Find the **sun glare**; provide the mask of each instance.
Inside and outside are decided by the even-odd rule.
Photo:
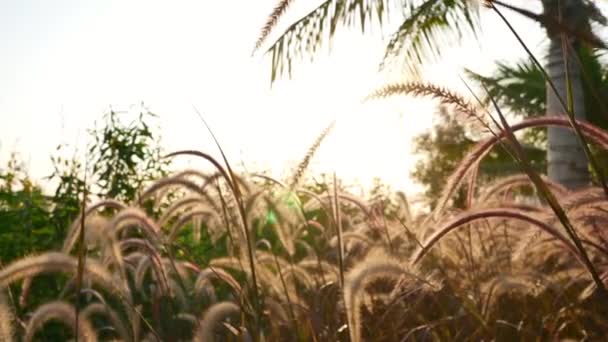
[[[215,151],[208,134],[195,113],[194,107],[208,120],[231,160],[250,169],[263,169],[278,177],[288,174],[318,134],[333,120],[337,120],[336,127],[313,160],[311,172],[338,173],[345,181],[368,188],[375,178],[381,178],[396,189],[414,193],[418,189],[408,178],[416,159],[411,152],[411,137],[430,127],[436,104],[427,100],[395,99],[362,103],[362,99],[372,90],[387,81],[401,79],[403,75],[377,72],[388,33],[375,29],[363,38],[357,31],[346,31],[311,62],[306,60],[296,63],[291,80],[286,76],[270,85],[270,61],[263,51],[250,55],[256,35],[273,1],[239,3],[187,1],[171,4],[159,1],[55,2],[22,1],[2,3],[2,34],[7,41],[0,54],[0,111],[7,119],[0,129],[0,159],[6,160],[11,152],[18,151],[30,166],[32,176],[38,179],[45,176],[50,164],[48,156],[60,142],[84,150],[86,132],[109,106],[124,108],[142,102],[157,115],[164,146],[169,150],[198,149]],[[454,84],[462,65],[477,65],[490,70],[496,52],[491,44],[484,55],[472,40],[466,46],[453,49],[448,63],[428,68],[429,81]],[[308,10],[305,4],[293,9],[291,16],[280,22],[278,32],[292,19]],[[503,34],[494,27],[494,34]]]

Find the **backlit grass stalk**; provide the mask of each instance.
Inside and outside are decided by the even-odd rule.
[[[437,216],[446,205],[450,198],[460,186],[473,165],[487,154],[491,148],[502,141],[507,135],[507,131],[502,131],[475,145],[458,165],[454,172],[449,177],[437,203],[435,211]],[[558,117],[541,117],[539,118],[527,119],[510,127],[513,133],[523,129],[538,127],[557,126],[572,129],[567,119]],[[598,144],[604,149],[608,149],[608,133],[590,124],[583,122],[577,122],[582,131],[589,139]]]
[[[15,316],[12,308],[6,303],[4,295],[0,290],[0,341],[13,342],[15,335],[14,326]]]
[[[256,324],[256,329],[260,327],[258,321],[262,314],[261,307],[260,296],[258,292],[258,284],[255,263],[255,255],[253,251],[252,240],[247,221],[245,210],[243,205],[242,198],[237,182],[233,182],[232,179],[226,171],[214,158],[207,154],[199,151],[187,150],[174,152],[165,157],[171,157],[181,155],[191,155],[200,157],[212,163],[215,167],[223,176],[232,192],[237,204],[247,244],[247,250],[249,262],[249,266],[251,273],[253,298],[254,306],[256,312],[255,316]],[[257,340],[257,331],[254,335]],[[229,169],[230,175],[233,172]]]
[[[569,240],[554,228],[542,221],[532,216],[513,209],[505,208],[496,208],[494,209],[485,209],[467,212],[447,223],[441,227],[423,243],[422,247],[412,256],[412,264],[418,263],[436,243],[440,241],[446,234],[455,229],[466,225],[478,220],[484,220],[492,218],[507,218],[524,221],[540,229],[559,241],[566,247],[581,264],[586,265],[575,245]]]
[[[79,242],[78,259],[78,265],[76,277],[76,292],[75,319],[75,323],[74,325],[76,342],[78,342],[79,336],[79,328],[80,306],[81,297],[80,294],[84,273],[84,268],[86,261],[87,248],[85,238],[85,217],[83,213],[80,220]],[[85,167],[85,172],[83,182],[83,189],[81,205],[81,212],[84,213],[86,208],[87,194],[87,190],[86,186],[87,182],[87,178],[86,165]]]
[[[506,133],[509,143],[518,159],[517,161],[528,175],[534,184],[537,192],[540,195],[545,199],[564,227],[568,235],[575,245],[580,255],[585,266],[590,273],[601,295],[608,300],[608,293],[601,279],[597,270],[591,261],[574,227],[567,216],[565,211],[546,184],[542,180],[540,176],[533,170],[527,157],[495,100],[484,85],[490,99],[501,121],[502,129]],[[575,122],[572,127],[576,130],[578,126],[573,118],[569,118]],[[608,188],[605,189],[608,195]],[[583,144],[587,143],[583,139]],[[576,131],[582,135],[580,131]]]
[[[343,287],[344,285],[344,252],[342,234],[342,227],[341,220],[340,207],[338,197],[338,185],[336,175],[334,171],[333,178],[333,199],[332,203],[333,215],[334,220],[337,234],[338,242],[338,255],[340,282],[340,286]]]
[[[298,165],[295,171],[289,184],[289,191],[291,192],[297,188],[303,176],[309,165],[312,158],[313,157],[323,141],[329,134],[335,125],[335,121],[332,121],[321,133],[315,140],[303,159]]]
[[[74,335],[77,342],[82,337],[81,341],[90,342],[96,342],[97,338],[91,322],[83,318],[76,318],[76,309],[68,303],[60,301],[54,301],[39,306],[29,320],[25,330],[26,333],[24,337],[24,342],[31,342],[39,330],[49,321],[59,321],[69,326],[78,334]],[[74,326],[78,323],[79,327]]]
[[[458,112],[462,113],[468,118],[481,119],[476,108],[461,96],[448,89],[435,85],[416,82],[410,82],[408,83],[402,83],[390,84],[374,91],[363,100],[366,101],[371,99],[382,98],[399,94],[410,94],[418,96],[429,96],[440,100],[441,104],[450,105],[456,108]]]

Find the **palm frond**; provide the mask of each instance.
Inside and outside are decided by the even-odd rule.
[[[531,60],[519,61],[514,65],[498,62],[497,69],[493,75],[489,76],[483,76],[468,69],[464,71],[479,85],[483,84],[488,88],[489,96],[493,97],[500,105],[507,108],[514,113],[522,115],[526,117],[541,116],[545,111],[545,101],[546,97],[545,88],[545,81],[541,71],[537,69]],[[484,102],[488,103],[490,97],[486,97]]]
[[[389,0],[326,0],[313,10],[291,25],[286,30],[272,45],[267,52],[272,55],[272,67],[271,80],[274,81],[277,77],[285,72],[291,75],[291,66],[294,58],[300,58],[305,54],[312,55],[318,51],[323,41],[332,39],[338,27],[347,27],[360,26],[363,32],[375,19],[381,24],[385,15]]]
[[[416,75],[423,60],[430,57],[440,57],[442,42],[459,41],[465,33],[477,34],[478,22],[478,5],[476,1],[462,0],[405,0],[403,4],[406,15],[404,22],[392,36],[387,46],[382,67],[405,55],[404,64],[411,73]],[[338,26],[347,27],[359,26],[363,33],[376,19],[381,25],[388,14],[389,0],[327,0],[290,26],[273,44],[267,51],[272,54],[272,66],[271,81],[286,72],[291,76],[292,60],[307,54],[311,56],[319,50],[323,41],[332,39]]]
[[[410,1],[407,11],[409,14],[399,28],[392,36],[387,45],[381,68],[393,63],[398,59],[399,64],[403,63],[410,73],[415,76],[419,76],[419,67],[425,59],[441,57],[441,46],[440,42],[459,41],[465,33],[477,34],[478,28],[478,6],[475,1],[459,0],[427,0],[422,3],[415,1]]]

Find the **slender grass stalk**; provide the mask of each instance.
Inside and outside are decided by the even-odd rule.
[[[296,333],[296,336],[299,336],[298,329],[298,324],[291,299],[290,298],[289,293],[285,279],[283,275],[282,268],[278,260],[278,257],[270,249],[270,252],[273,256],[277,270],[284,292],[285,297],[287,301],[287,304],[289,308],[289,311],[294,329]]]
[[[338,257],[340,276],[340,283],[341,289],[344,285],[344,253],[342,235],[342,227],[341,220],[340,207],[338,197],[338,185],[336,175],[334,171],[333,178],[333,197],[332,208],[334,211],[334,220],[337,233],[338,241]]]
[[[440,228],[424,242],[422,246],[412,257],[412,264],[416,264],[427,254],[429,250],[447,234],[454,229],[479,220],[493,218],[507,218],[524,221],[542,230],[562,243],[568,251],[570,251],[573,255],[581,264],[585,265],[585,261],[582,258],[578,249],[570,241],[558,231],[546,223],[530,215],[508,208],[492,208],[467,212],[460,216],[448,222]]]
[[[570,238],[574,243],[580,255],[585,266],[590,273],[601,295],[608,299],[608,293],[595,267],[591,261],[574,227],[567,216],[565,211],[557,199],[538,174],[532,168],[521,146],[514,135],[512,130],[501,111],[493,96],[491,96],[484,83],[484,87],[498,114],[502,124],[502,130],[507,133],[508,140],[518,159],[518,164],[522,166],[534,184],[537,191],[547,202],[562,224]]]
[[[258,291],[258,284],[255,263],[255,254],[253,251],[252,237],[248,227],[247,216],[244,208],[242,195],[237,181],[235,181],[236,177],[217,139],[204,118],[198,110],[193,108],[211,135],[218,148],[226,166],[226,170],[213,158],[209,155],[205,153],[197,151],[180,151],[169,154],[167,157],[176,156],[182,154],[187,154],[201,157],[212,163],[221,174],[228,184],[233,193],[235,200],[237,204],[245,235],[247,242],[247,249],[249,260],[249,266],[251,271],[253,299],[255,311],[254,317],[256,330],[260,328],[260,323],[259,321],[262,316],[262,311],[259,292]],[[254,339],[258,341],[259,337],[258,331],[254,331]]]
[[[335,119],[327,126],[315,140],[300,163],[298,165],[295,171],[289,184],[289,192],[294,191],[298,186],[305,172],[309,165],[312,158],[313,157],[323,141],[329,134],[335,125]]]
[[[467,173],[469,172],[472,165],[487,154],[490,149],[498,143],[503,144],[502,140],[506,137],[507,132],[502,131],[493,136],[477,144],[463,159],[449,178],[439,199],[435,211],[436,218],[447,203],[452,195],[460,186]],[[564,127],[572,129],[567,118],[555,117],[538,117],[540,118],[527,119],[510,127],[513,132],[524,129],[536,127],[553,126]],[[589,139],[598,144],[604,149],[608,149],[608,133],[594,126],[584,122],[578,122],[582,131]],[[509,152],[512,156],[512,152]]]
[[[76,303],[74,307],[75,309],[75,323],[74,325],[76,342],[78,342],[79,336],[79,322],[81,298],[80,293],[82,286],[87,249],[85,237],[85,213],[87,198],[87,168],[85,164],[85,171],[83,181],[83,188],[81,206],[81,211],[83,214],[80,218],[79,240],[78,259],[78,264],[76,278]]]

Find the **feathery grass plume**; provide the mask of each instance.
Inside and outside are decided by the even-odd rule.
[[[78,263],[77,259],[71,256],[57,252],[49,252],[39,255],[26,257],[18,260],[4,267],[0,272],[0,288],[5,288],[11,283],[18,281],[25,278],[32,277],[42,274],[46,274],[58,272],[73,274],[76,272]],[[103,289],[120,297],[123,302],[130,303],[130,292],[128,288],[120,286],[115,279],[106,269],[93,259],[89,259],[85,265],[85,272],[87,277],[89,277]]]
[[[338,248],[338,261],[340,280],[340,285],[343,289],[345,280],[344,277],[344,244],[342,238],[342,230],[341,211],[338,193],[338,187],[339,187],[336,175],[334,171],[333,178],[333,194],[331,203],[333,223],[334,223],[337,237],[338,241],[337,250]]]
[[[161,230],[160,228],[152,218],[148,217],[144,211],[138,208],[133,207],[124,209],[113,217],[109,224],[109,228],[112,232],[113,238],[118,238],[122,230],[136,226],[142,230],[147,239],[154,243],[161,243],[162,241],[160,234]]]
[[[190,177],[198,178],[205,181],[211,177],[200,171],[191,169],[187,169],[167,177],[170,178],[182,178],[186,179]],[[168,194],[171,194],[171,187],[163,187],[155,192],[154,204],[153,206],[154,210],[160,210],[163,204],[163,201]],[[141,194],[137,197],[141,198]]]
[[[105,239],[105,235],[107,226],[110,220],[106,217],[99,215],[95,214],[87,217],[84,225],[86,233],[85,237],[85,245],[92,247],[96,245],[102,249],[105,247],[105,243],[107,239]]]
[[[243,202],[243,196],[237,179],[217,139],[211,130],[209,126],[200,113],[196,111],[214,140],[222,156],[226,169],[215,159],[208,154],[199,151],[189,150],[175,152],[166,156],[167,158],[182,155],[190,155],[199,157],[205,159],[213,165],[225,180],[230,188],[234,199],[236,201],[243,232],[245,236],[247,257],[249,265],[253,290],[253,300],[256,313],[254,319],[257,321],[261,316],[261,305],[260,296],[258,292],[258,285],[255,264],[255,254],[253,250],[254,242],[250,232],[246,213]],[[253,334],[257,336],[257,331]]]
[[[202,270],[197,277],[194,287],[194,296],[199,297],[204,287],[210,284],[210,278],[216,278],[222,281],[228,285],[231,289],[234,294],[237,298],[243,298],[243,291],[240,285],[236,279],[232,275],[221,268],[208,267]]]
[[[487,319],[491,308],[501,310],[496,304],[502,295],[509,293],[518,293],[522,295],[529,295],[533,297],[537,297],[546,290],[553,290],[551,281],[542,274],[534,272],[520,272],[512,274],[501,274],[494,277],[489,281],[481,285],[481,293],[485,294],[485,299],[483,303],[482,312]]]
[[[117,312],[107,305],[103,303],[92,303],[87,306],[81,311],[81,315],[85,320],[90,321],[92,316],[97,315],[102,315],[108,317],[120,339],[126,342],[132,341],[132,337],[128,329],[125,325],[123,321]]]
[[[289,255],[293,255],[295,251],[294,239],[295,240],[293,227],[299,222],[305,222],[305,218],[299,210],[291,210],[286,203],[279,200],[278,201],[269,196],[256,193],[256,197],[251,197],[251,202],[247,204],[248,214],[248,220],[252,222],[257,219],[262,220],[263,224],[267,224],[273,229],[277,236],[278,240],[288,253]]]
[[[77,340],[89,342],[97,342],[97,337],[90,321],[81,316],[78,319],[78,328],[77,330],[75,324],[76,320],[76,308],[67,302],[59,301],[54,301],[39,306],[28,321],[25,331],[24,341],[28,342],[32,341],[38,331],[49,321],[59,321],[71,328],[72,332],[78,330],[78,333]]]
[[[311,244],[304,240],[300,238],[296,238],[295,243],[295,245],[297,245],[301,247],[304,251],[303,253],[303,257],[310,256],[315,256],[317,255],[317,251],[313,248]]]
[[[169,187],[174,187],[178,186],[204,197],[208,195],[198,184],[190,180],[179,177],[165,177],[153,183],[139,195],[138,203],[142,203],[148,198],[152,196],[162,189]]]
[[[63,253],[55,252],[48,252],[40,255],[26,257],[18,260],[4,267],[0,272],[0,290],[12,283],[23,279],[32,278],[40,274],[46,274],[60,272],[75,275],[78,269],[78,259]],[[123,305],[127,314],[131,314],[132,306],[131,292],[124,282],[121,286],[116,280],[106,269],[95,260],[89,259],[84,265],[84,274],[96,284],[109,293],[115,295]]]
[[[323,282],[329,281],[333,282],[338,280],[339,276],[339,272],[338,268],[334,265],[326,261],[315,258],[307,258],[299,261],[297,265],[302,268],[309,270],[309,273],[318,273],[322,277],[327,277],[330,279]]]
[[[293,1],[294,0],[279,0],[263,26],[257,40],[256,41],[253,52],[257,51],[262,45],[269,35],[272,30],[277,24],[280,18],[281,18]]]
[[[238,186],[241,194],[246,194],[251,192],[250,184],[241,176],[237,174],[232,174],[231,179],[234,185]],[[206,190],[210,186],[218,184],[218,180],[220,180],[224,177],[221,172],[217,171],[219,172],[215,172],[208,177],[205,182],[201,187],[202,190]],[[227,185],[230,186],[230,184]]]
[[[426,84],[418,82],[410,82],[406,83],[398,83],[386,85],[381,88],[374,91],[363,100],[366,101],[373,99],[378,99],[396,95],[403,95],[426,96],[432,97],[438,99],[442,104],[451,106],[468,119],[473,119],[485,123],[485,121],[479,113],[478,109],[473,104],[466,100],[459,94],[455,93],[449,89],[432,84]]]
[[[14,324],[15,317],[12,309],[6,302],[5,297],[3,291],[0,291],[0,341],[13,342],[15,337]]]
[[[167,243],[173,243],[177,237],[180,229],[184,227],[194,219],[197,218],[208,218],[212,217],[216,219],[216,220],[220,220],[215,211],[206,209],[197,209],[190,211],[179,217],[179,218],[174,224],[171,228],[169,235],[167,238]]]
[[[396,191],[396,195],[398,199],[399,209],[399,215],[404,218],[405,222],[405,223],[409,225],[413,223],[413,217],[410,206],[409,201],[405,193],[401,191]]]
[[[290,191],[295,190],[298,186],[304,174],[307,169],[312,158],[320,146],[322,142],[329,134],[335,125],[335,121],[332,121],[321,133],[315,140],[300,163],[298,165],[289,183],[289,187]]]
[[[200,216],[194,216],[191,221],[191,223],[193,227],[193,238],[194,242],[200,242],[201,238],[201,232],[203,224],[203,218]]]
[[[516,242],[514,247],[512,249],[512,255],[511,257],[513,261],[523,261],[526,253],[528,251],[540,240],[543,235],[543,230],[532,230],[534,231],[529,231],[522,234],[520,239]]]
[[[284,292],[280,285],[280,282],[272,272],[265,267],[259,267],[258,272],[259,281],[258,285],[268,291],[280,298],[284,297]],[[242,267],[240,260],[230,257],[222,257],[213,259],[209,263],[209,267],[213,267],[214,269],[221,268],[229,268],[244,272],[249,277],[251,277],[250,269]],[[296,298],[295,294],[289,293],[291,299]],[[260,264],[259,266],[264,266]]]
[[[198,318],[192,314],[188,313],[180,312],[182,313],[178,313],[176,317],[179,321],[180,320],[187,322],[192,325],[193,329],[198,325]]]
[[[25,278],[22,284],[21,293],[20,293],[18,302],[20,307],[25,307],[27,304],[28,299],[31,291],[31,289],[33,282],[34,277],[27,277],[29,278]]]
[[[422,247],[412,256],[411,263],[415,264],[421,260],[436,243],[440,240],[448,233],[454,229],[465,226],[470,223],[477,220],[493,218],[514,219],[526,222],[542,230],[563,244],[566,249],[573,254],[576,259],[584,265],[577,248],[572,243],[572,242],[556,229],[542,221],[526,213],[511,209],[505,208],[498,208],[494,209],[490,209],[474,210],[468,211],[448,222],[438,229],[424,242]]]
[[[158,224],[161,228],[165,226],[178,211],[183,210],[185,211],[190,209],[193,207],[201,207],[205,208],[209,205],[204,202],[204,197],[197,195],[191,196],[186,196],[179,199],[173,202],[167,209],[163,211],[158,220]]]
[[[263,174],[255,173],[253,173],[249,175],[252,179],[260,178],[259,179],[266,181],[270,184],[278,185],[278,186],[282,188],[286,188],[287,186],[286,184],[279,180],[273,177]]]
[[[508,191],[516,187],[525,186],[534,186],[527,174],[516,174],[506,177],[502,177],[485,187],[477,202],[484,203],[492,197],[497,195],[503,192]],[[555,192],[561,198],[565,197],[569,192],[566,188],[559,184],[550,180],[546,175],[541,175],[541,179],[545,182],[550,189]]]
[[[262,264],[273,265],[278,264],[278,267],[280,267],[286,279],[293,278],[298,280],[303,287],[310,288],[314,284],[314,280],[306,270],[302,268],[295,264],[289,262],[271,253],[260,251],[258,249],[257,253],[258,261]]]
[[[181,310],[188,311],[192,306],[190,300],[189,293],[190,291],[185,288],[182,283],[174,278],[168,278],[167,282],[169,290],[170,298],[175,301],[179,305],[177,310]]]
[[[493,141],[491,138],[474,146],[460,162],[454,171],[450,175],[447,180],[446,185],[442,191],[432,215],[429,216],[427,221],[431,219],[437,220],[443,212],[449,200],[458,189],[473,167],[475,165],[488,153],[490,149],[497,141]]]
[[[277,323],[282,323],[284,324],[289,322],[288,314],[282,304],[282,303],[270,297],[265,297],[265,307],[268,311],[268,315],[272,320],[273,322],[280,321]]]
[[[356,240],[363,243],[368,247],[373,245],[374,243],[368,236],[361,232],[353,231],[349,231],[351,232],[345,232],[342,234],[343,242],[346,244],[348,240]],[[329,242],[330,246],[335,247],[337,244],[337,240],[334,236]]]
[[[155,275],[156,280],[160,285],[161,292],[168,295],[169,291],[168,278],[166,274],[166,271],[160,260],[158,260],[158,256],[151,255],[153,256],[147,256],[141,259],[138,264],[136,268],[134,277],[135,287],[140,293],[145,294],[144,288],[143,287],[146,276],[150,267],[152,267]]]
[[[169,177],[182,178],[187,178],[189,177],[198,178],[203,181],[206,182],[210,179],[214,177],[214,174],[210,175],[207,174],[201,171],[194,169],[187,169],[185,170],[179,171]]]
[[[360,308],[368,284],[379,279],[390,278],[397,280],[405,274],[409,275],[415,280],[420,278],[405,269],[399,261],[385,255],[374,255],[357,264],[350,270],[346,276],[343,289],[344,295],[344,301],[348,322],[348,326],[351,342],[361,342],[361,315]]]
[[[323,201],[331,203],[335,197],[339,200],[343,200],[352,204],[353,204],[360,209],[367,219],[373,219],[372,211],[366,202],[362,199],[350,194],[338,192],[335,196],[330,194],[318,197]],[[313,209],[305,205],[305,210]]]
[[[118,242],[121,231],[128,228],[136,227],[141,229],[146,237],[154,244],[162,244],[163,240],[160,235],[161,231],[160,227],[150,218],[147,215],[143,210],[134,207],[124,209],[114,216],[108,225],[107,229],[111,231],[109,238],[111,242],[111,252],[122,277],[123,281],[127,281],[125,268],[120,246]]]
[[[573,210],[579,207],[584,206],[592,205],[598,202],[606,200],[606,197],[602,189],[598,187],[589,187],[578,190],[569,193],[569,195],[562,199],[562,205],[568,210]]]
[[[475,191],[477,183],[477,180],[479,172],[480,163],[479,161],[472,166],[472,170],[468,178],[468,185],[466,193],[466,204],[467,208],[471,208],[473,203],[473,200],[475,195]]]
[[[189,285],[193,285],[193,276],[198,274],[201,270],[197,266],[189,262],[176,260],[166,257],[162,258],[162,262],[165,268],[166,269],[170,270],[170,275],[173,277],[180,278]]]
[[[308,229],[313,228],[321,234],[325,232],[325,227],[317,221],[313,220],[307,220],[294,230],[295,231],[293,235],[296,240],[296,243],[306,243],[307,247],[305,246],[306,249],[309,250],[309,245],[304,241],[299,238],[305,237],[309,233]],[[310,254],[317,254],[315,253],[307,253]]]
[[[193,341],[202,342],[211,342],[216,341],[216,336],[215,329],[225,320],[231,316],[240,316],[240,307],[236,304],[232,302],[221,302],[211,306],[210,308],[206,310],[199,324],[199,327],[195,333]]]
[[[458,189],[466,177],[472,166],[487,154],[489,150],[503,139],[506,138],[507,132],[503,130],[504,131],[498,132],[496,136],[492,136],[474,146],[462,160],[452,174],[450,175],[438,201],[433,215],[429,218],[437,219],[440,215],[451,197]],[[525,120],[517,124],[510,126],[512,132],[514,133],[520,130],[529,128],[555,126],[572,129],[571,128],[567,119],[559,117],[540,117]],[[578,122],[583,134],[588,137],[591,141],[598,144],[602,148],[608,150],[608,133],[590,124],[583,122]]]
[[[133,268],[133,272],[136,285],[138,280],[143,282],[143,279],[150,265],[154,266],[155,273],[157,280],[161,285],[161,291],[166,294],[169,294],[168,279],[168,275],[167,268],[165,264],[169,264],[170,268],[175,271],[174,264],[170,259],[166,263],[157,250],[146,240],[138,238],[131,238],[122,240],[115,245],[115,253],[121,261],[120,272],[125,272],[122,276],[126,278],[126,264],[122,258],[123,252],[128,249],[135,248],[139,251],[143,251],[147,256],[138,259],[137,268]]]
[[[603,282],[600,278],[596,267],[590,259],[586,250],[577,234],[576,230],[567,216],[566,212],[557,199],[540,177],[532,168],[529,161],[509,124],[502,113],[494,98],[490,96],[490,99],[500,119],[501,125],[497,124],[505,134],[508,139],[509,145],[515,154],[515,159],[528,175],[534,184],[537,192],[548,204],[552,211],[558,218],[568,236],[576,248],[581,262],[589,271],[601,294],[604,299],[608,299],[608,292]],[[568,109],[568,115],[569,123],[579,139],[592,168],[598,173],[598,177],[607,196],[608,196],[608,186],[605,181],[602,171],[596,163],[594,158],[589,150],[586,140],[577,123],[571,110]],[[513,29],[510,24],[494,6],[493,8],[502,18],[512,31]],[[519,36],[513,31],[522,45],[529,51]],[[547,79],[555,92],[556,90],[550,79]],[[559,96],[562,107],[566,110],[563,102]],[[532,56],[536,64],[541,67],[537,60]],[[486,92],[488,91],[484,84]]]
[[[110,199],[106,199],[98,202],[94,204],[89,207],[74,220],[70,226],[66,235],[62,249],[62,252],[69,253],[75,244],[78,237],[77,233],[79,232],[82,219],[82,215],[86,218],[97,210],[103,208],[108,208],[116,210],[121,210],[127,208],[128,206],[122,202]]]

